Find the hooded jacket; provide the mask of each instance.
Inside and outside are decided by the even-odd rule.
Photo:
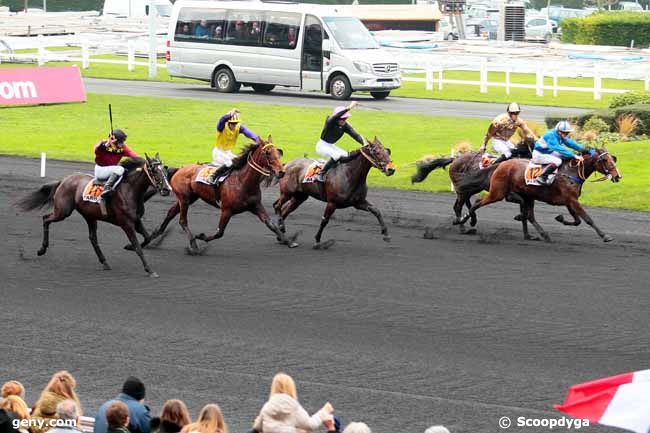
[[[259,415],[256,419],[253,428],[258,431],[265,433],[309,433],[317,429],[322,425],[321,416],[321,410],[310,416],[297,400],[286,394],[274,394],[262,408]]]

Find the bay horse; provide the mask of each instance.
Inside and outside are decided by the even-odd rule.
[[[53,212],[43,216],[43,236],[42,245],[37,253],[39,257],[45,254],[49,246],[49,227],[52,223],[64,220],[75,210],[82,215],[88,226],[90,241],[99,260],[105,270],[111,269],[100,248],[97,238],[97,221],[104,221],[120,227],[125,233],[134,249],[140,258],[146,272],[152,277],[158,277],[157,273],[153,272],[146,261],[136,235],[136,232],[144,236],[146,241],[149,237],[143,225],[141,218],[144,212],[144,197],[151,185],[163,196],[169,195],[171,188],[167,179],[167,174],[158,154],[152,159],[145,155],[146,159],[136,158],[123,159],[120,163],[127,171],[108,201],[105,215],[102,211],[100,204],[83,200],[84,189],[93,176],[85,174],[74,174],[66,177],[62,180],[46,184],[36,191],[25,196],[15,204],[22,211],[29,211],[54,204]]]
[[[468,210],[472,207],[471,197],[476,194],[489,189],[491,175],[498,165],[493,165],[483,169],[478,168],[483,156],[483,152],[473,152],[469,151],[450,157],[443,157],[426,161],[417,161],[417,172],[411,176],[411,183],[418,183],[424,181],[431,172],[438,168],[445,168],[449,165],[449,176],[457,196],[453,208],[455,216],[454,225],[459,225],[460,234],[476,234],[476,228],[466,229],[463,223],[460,223],[464,205]],[[518,146],[513,152],[513,158],[531,158],[530,142],[526,140],[526,146]],[[472,183],[471,188],[461,186],[462,180],[471,175],[477,176],[477,182]],[[475,214],[470,216],[470,224],[473,228],[477,222]],[[519,203],[521,199],[512,194],[507,200]]]
[[[584,162],[572,161],[562,164],[554,182],[549,186],[534,186],[526,184],[524,176],[528,161],[516,160],[503,161],[495,170],[491,179],[489,194],[481,199],[477,200],[459,223],[464,223],[480,208],[489,204],[502,200],[510,193],[514,192],[521,196],[523,200],[521,206],[522,212],[525,217],[521,219],[525,239],[535,239],[528,234],[527,222],[530,222],[547,242],[551,241],[550,236],[536,221],[534,213],[534,201],[541,201],[551,205],[560,206],[566,206],[574,221],[566,221],[563,215],[557,215],[556,220],[565,225],[578,226],[582,219],[594,229],[604,242],[609,242],[614,239],[598,228],[579,202],[583,184],[595,171],[604,174],[602,180],[609,179],[615,183],[620,181],[621,175],[616,166],[616,157],[612,155],[604,148],[595,150],[594,154],[584,153]],[[467,178],[461,182],[461,187],[472,187],[471,183],[477,179]]]
[[[377,137],[364,146],[350,154],[352,159],[333,168],[329,171],[325,182],[302,183],[307,171],[314,161],[307,158],[302,158],[289,162],[286,166],[286,176],[280,180],[280,196],[273,205],[275,212],[278,216],[280,231],[285,232],[285,220],[289,214],[296,210],[310,196],[327,203],[319,229],[315,237],[314,249],[325,249],[334,244],[333,240],[321,243],[321,237],[324,229],[335,210],[352,206],[360,210],[372,213],[377,219],[381,227],[381,232],[385,241],[389,243],[390,237],[382,216],[379,210],[366,200],[368,188],[366,183],[368,174],[371,168],[375,167],[387,176],[392,176],[396,170],[390,156],[390,150],[384,147]]]
[[[197,239],[207,242],[220,238],[224,235],[226,227],[233,215],[245,212],[252,212],[273,232],[281,243],[291,247],[297,246],[293,238],[288,239],[271,221],[261,202],[262,196],[260,185],[265,177],[269,183],[274,175],[280,179],[284,174],[284,168],[281,159],[283,152],[272,143],[272,138],[269,134],[268,141],[260,140],[245,147],[233,162],[231,173],[218,187],[196,181],[197,175],[206,165],[194,164],[178,168],[171,179],[171,187],[176,197],[176,203],[169,209],[163,222],[143,244],[144,247],[152,240],[164,233],[169,223],[180,213],[179,223],[188,237],[190,254],[197,254],[199,250],[196,241]],[[221,209],[219,224],[216,233],[210,237],[202,234],[194,236],[188,225],[188,209],[199,198],[211,206]]]

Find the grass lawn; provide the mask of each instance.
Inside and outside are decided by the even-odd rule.
[[[233,107],[217,100],[210,101],[88,94],[88,103],[29,107],[0,108],[0,126],[5,132],[0,143],[0,153],[35,157],[45,150],[50,158],[93,161],[92,146],[109,132],[107,105],[112,102],[115,127],[124,128],[129,135],[128,143],[140,154],[159,152],[166,164],[174,166],[209,160],[214,142],[214,128],[219,116]],[[375,169],[371,171],[370,184],[374,186],[449,192],[449,180],[445,171],[435,172],[423,183],[412,186],[409,179],[414,170],[413,162],[426,154],[448,154],[455,143],[461,140],[468,140],[478,146],[487,126],[487,121],[463,118],[462,123],[453,118],[358,110],[354,112],[351,120],[357,130],[368,137],[379,136],[384,144],[391,148],[398,171],[393,177],[385,177]],[[244,124],[263,136],[273,133],[273,142],[285,151],[285,162],[304,155],[315,156],[314,147],[329,109],[294,108],[282,106],[264,106],[248,103],[240,103]],[[650,141],[616,144],[610,150],[617,154],[624,179],[620,184],[600,183],[586,185],[584,201],[588,204],[650,211],[650,172],[646,169],[650,158]],[[343,148],[351,150],[356,144],[346,136],[340,143]]]

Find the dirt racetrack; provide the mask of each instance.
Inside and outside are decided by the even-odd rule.
[[[650,316],[650,214],[588,208],[595,221],[616,240],[604,245],[589,226],[565,227],[552,220],[559,210],[539,205],[538,218],[555,243],[523,242],[514,204],[502,204],[479,211],[479,236],[462,236],[450,225],[452,196],[387,190],[371,190],[370,198],[386,215],[393,242],[383,243],[374,217],[351,210],[338,211],[323,236],[338,241],[329,251],[315,251],[310,248],[324,206],[310,200],[287,221],[289,231],[302,230],[301,247],[291,250],[276,244],[272,235],[252,215],[237,216],[232,220],[223,239],[212,243],[202,256],[190,257],[184,252],[185,240],[176,221],[162,245],[144,252],[161,278],[148,279],[134,253],[121,250],[127,239],[115,226],[99,225],[99,240],[113,271],[102,271],[89,243],[85,224],[79,214],[51,226],[50,250],[44,257],[36,257],[42,232],[39,213],[21,214],[9,202],[44,183],[78,170],[91,172],[89,164],[49,161],[47,180],[38,178],[38,160],[0,156],[0,288],[3,337],[0,343],[0,380],[18,379],[26,386],[28,403],[33,403],[54,370],[67,369],[78,379],[78,393],[89,416],[104,400],[117,394],[126,375],[139,375],[147,385],[147,400],[156,413],[168,398],[185,399],[193,415],[208,401],[220,404],[233,433],[247,431],[268,394],[271,377],[281,369],[297,378],[301,402],[312,412],[329,399],[345,422],[365,421],[378,433],[421,432],[431,424],[444,424],[454,433],[497,432],[501,416],[537,418],[560,417],[551,404],[561,402],[569,384],[648,367]],[[190,210],[190,223],[195,232],[213,232],[217,219],[214,211],[201,203]],[[173,199],[156,197],[147,205],[146,224],[149,228],[160,222]],[[277,193],[271,188],[264,193],[268,210]],[[435,239],[423,239],[424,227],[431,227]],[[509,432],[549,431],[514,427]],[[591,427],[582,431],[608,432],[614,429]]]

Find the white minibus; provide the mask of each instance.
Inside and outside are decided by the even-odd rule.
[[[359,19],[338,13],[335,6],[312,5],[286,2],[178,0],[173,7],[167,44],[167,69],[170,76],[190,78],[207,81],[219,92],[235,92],[242,86],[251,86],[256,92],[269,92],[276,86],[294,87],[309,91],[325,91],[336,99],[348,99],[353,91],[369,91],[374,98],[385,99],[393,89],[400,88],[401,76],[399,65],[390,53],[382,49]]]

